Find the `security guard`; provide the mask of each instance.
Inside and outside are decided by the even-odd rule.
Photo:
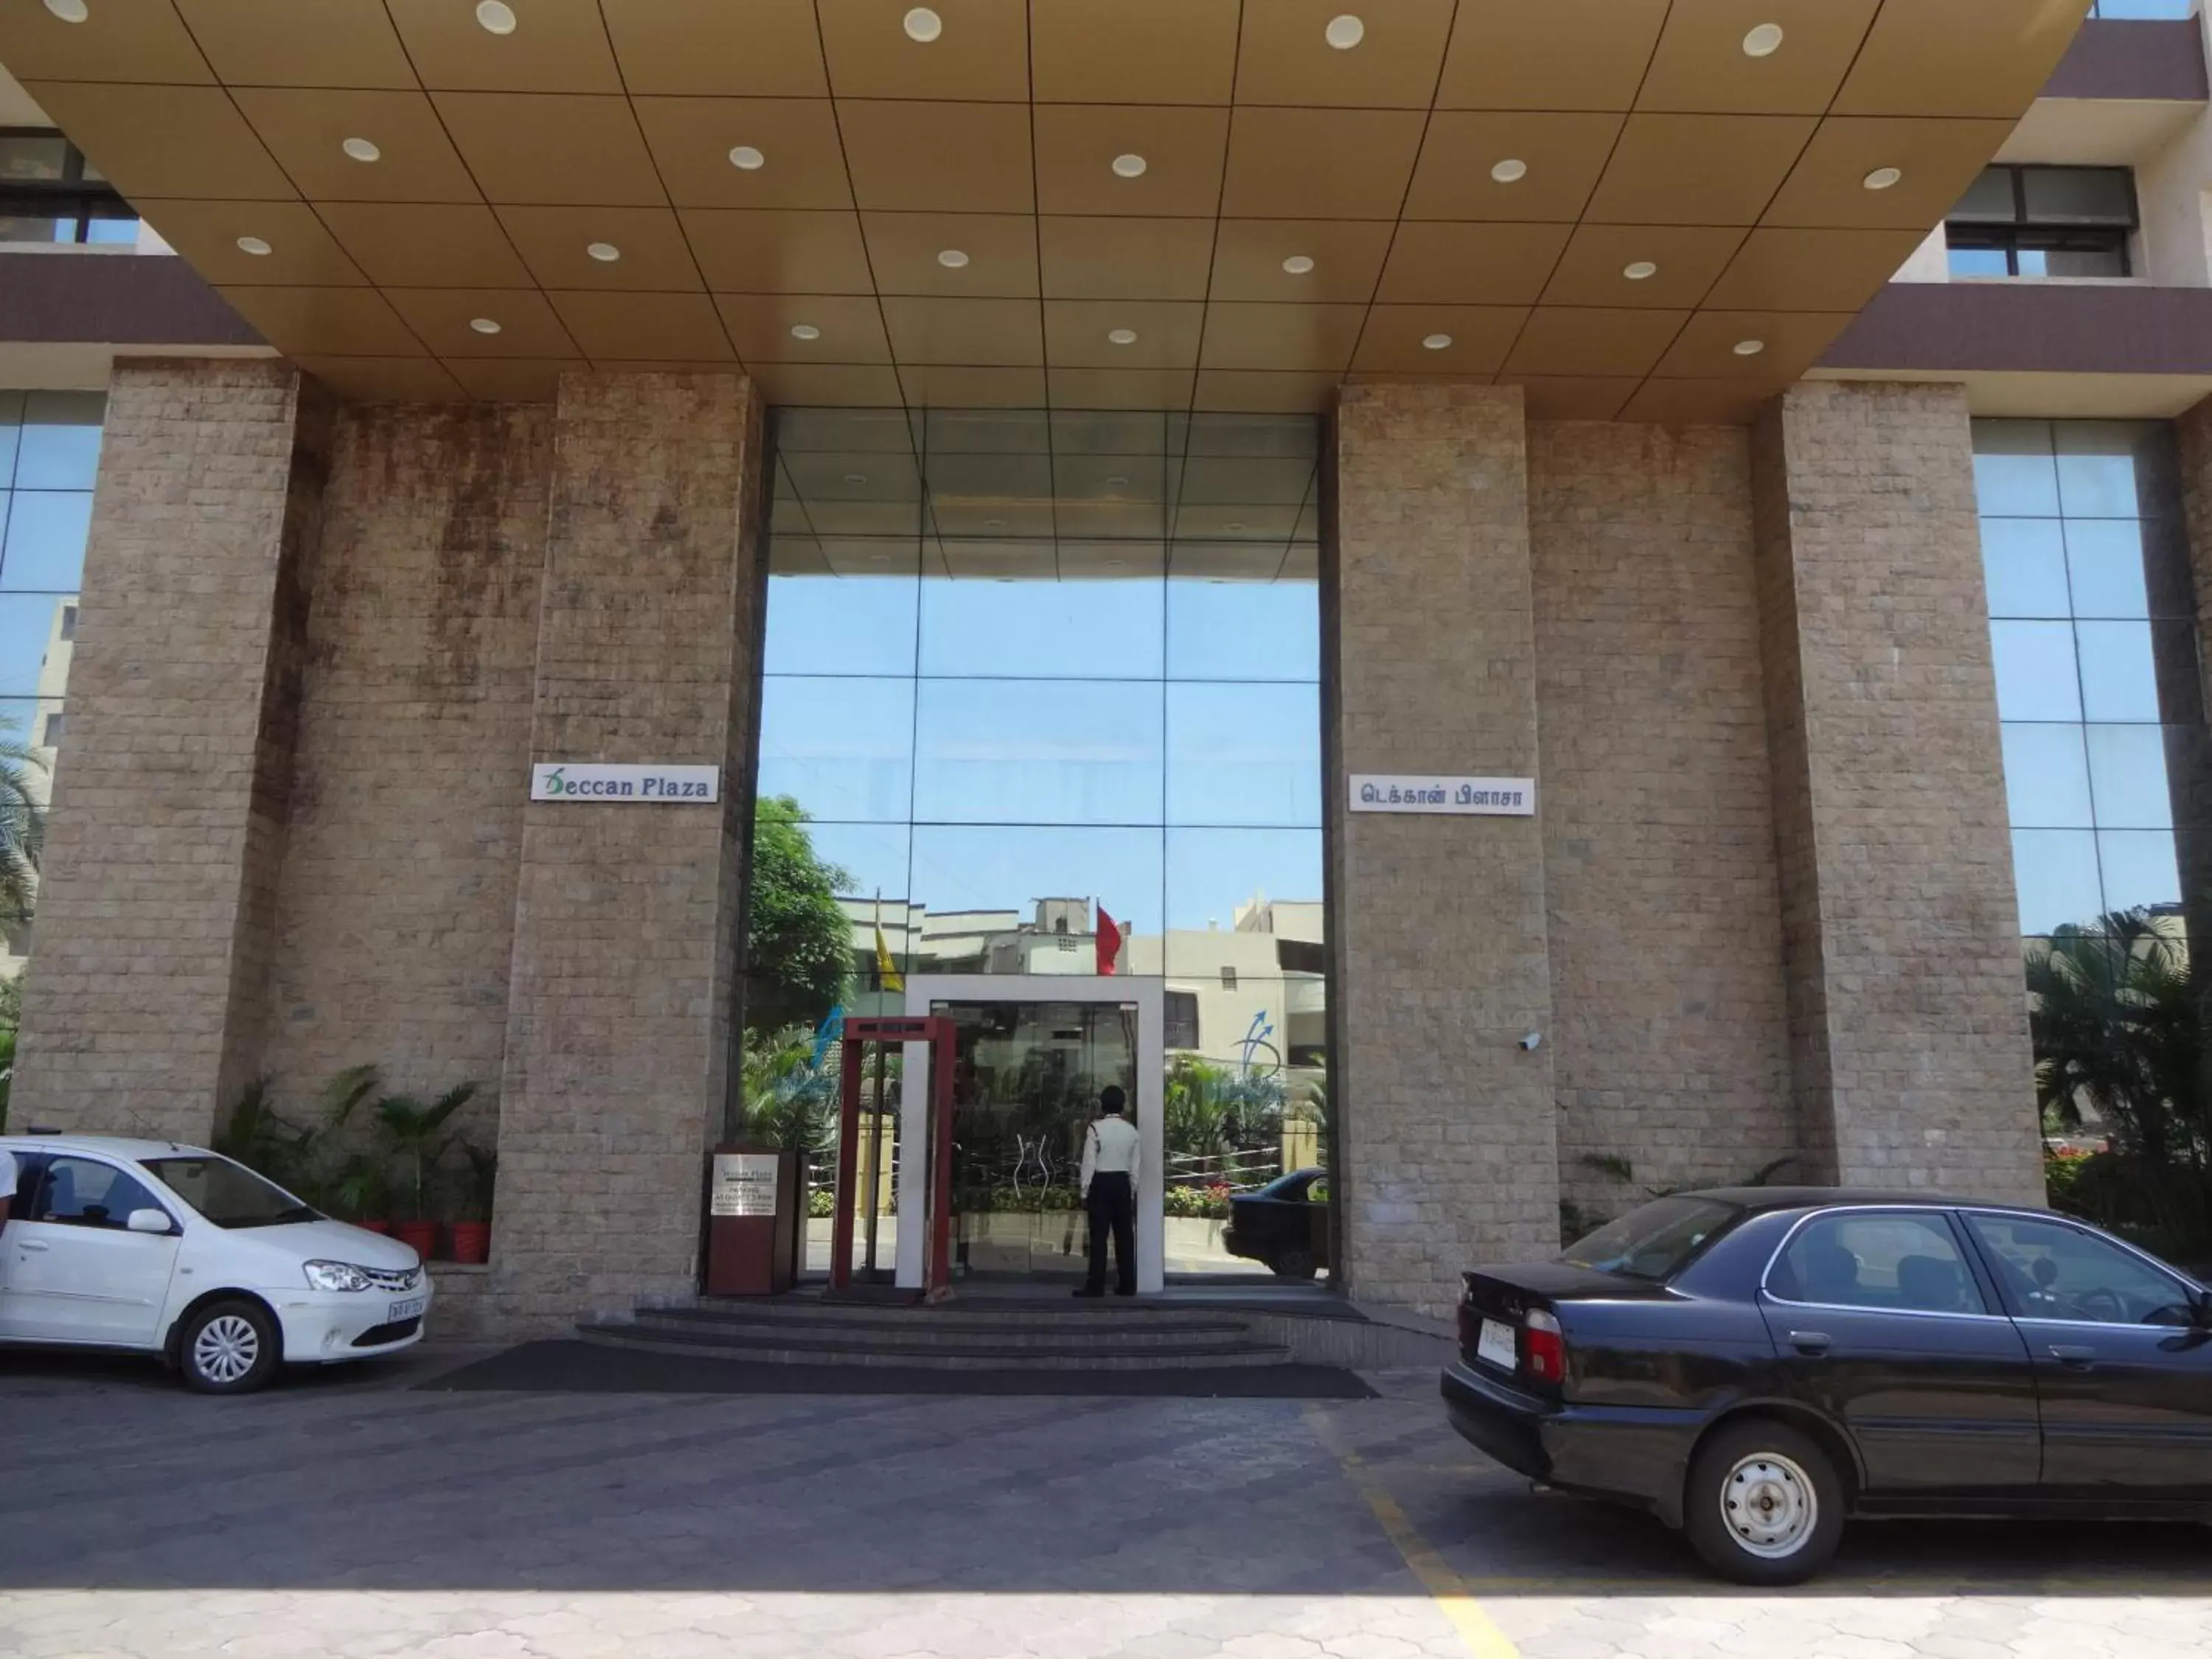
[[[1126,1115],[1126,1095],[1119,1086],[1108,1085],[1100,1095],[1101,1116],[1088,1128],[1081,1164],[1081,1182],[1089,1221],[1089,1261],[1086,1283],[1073,1294],[1087,1298],[1103,1296],[1107,1243],[1110,1231],[1117,1275],[1117,1295],[1134,1296],[1137,1287],[1134,1248],[1135,1200],[1141,1158],[1139,1133]]]

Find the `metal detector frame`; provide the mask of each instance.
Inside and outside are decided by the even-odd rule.
[[[840,1128],[830,1282],[832,1291],[846,1291],[851,1285],[857,1154],[860,1133],[860,1096],[866,1043],[927,1043],[929,1050],[927,1121],[931,1125],[923,1279],[923,1299],[938,1300],[950,1294],[954,1110],[951,1087],[955,1060],[955,1023],[945,1016],[848,1016],[843,1022]]]

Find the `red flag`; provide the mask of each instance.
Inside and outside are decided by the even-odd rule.
[[[1123,932],[1101,904],[1098,908],[1098,922],[1097,938],[1097,972],[1101,975],[1114,975],[1123,940]]]

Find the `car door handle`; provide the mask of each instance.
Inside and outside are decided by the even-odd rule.
[[[2047,1350],[2052,1357],[2070,1370],[2085,1370],[2092,1369],[2097,1357],[2097,1351],[2092,1347],[2081,1346],[2053,1345]]]
[[[1832,1347],[1832,1338],[1826,1333],[1793,1330],[1787,1334],[1790,1344],[1802,1353],[1815,1357],[1826,1354]]]
[[[21,1242],[21,1249],[27,1253],[45,1253],[50,1249],[50,1245],[46,1242],[35,1239],[26,1239]]]

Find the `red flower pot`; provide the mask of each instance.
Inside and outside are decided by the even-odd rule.
[[[408,1221],[395,1224],[392,1231],[393,1236],[416,1251],[422,1259],[428,1261],[432,1256],[436,1245],[437,1223],[427,1221]]]
[[[477,1265],[488,1263],[490,1232],[490,1224],[483,1222],[457,1222],[451,1224],[452,1260],[457,1263]]]

